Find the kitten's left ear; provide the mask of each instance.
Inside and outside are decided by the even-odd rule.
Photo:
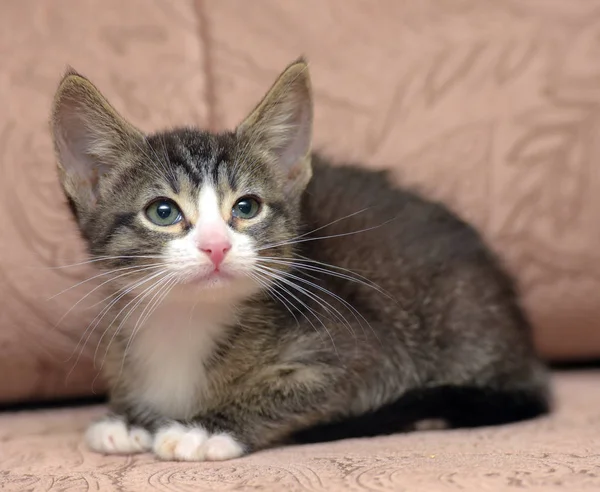
[[[313,110],[311,86],[307,62],[303,59],[299,59],[286,68],[259,104],[237,128],[237,134],[250,138],[251,142],[266,150],[276,161],[286,179],[286,191],[293,195],[299,196],[309,182],[312,175],[311,160],[311,149]]]

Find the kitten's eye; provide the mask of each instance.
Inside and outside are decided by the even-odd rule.
[[[250,196],[240,198],[233,207],[232,212],[232,216],[242,219],[251,219],[257,216],[258,212],[260,211],[261,205],[259,201],[255,198]]]
[[[155,224],[159,226],[169,226],[178,223],[182,218],[182,214],[179,208],[172,200],[164,199],[160,199],[153,202],[146,208],[145,212],[148,219]]]

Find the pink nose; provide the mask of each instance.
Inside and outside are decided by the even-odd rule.
[[[203,244],[198,247],[203,252],[208,255],[213,264],[217,267],[221,264],[225,257],[227,253],[231,248],[230,242],[226,241],[218,241],[220,242],[215,242]]]

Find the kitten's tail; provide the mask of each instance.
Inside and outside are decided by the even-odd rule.
[[[425,422],[444,422],[445,426],[453,428],[486,426],[504,424],[533,418],[547,413],[550,409],[550,398],[544,386],[537,389],[509,389],[501,390],[488,388],[455,386],[439,386],[428,388],[411,390],[396,401],[370,413],[315,427],[297,433],[294,437],[294,441],[303,443],[338,440],[339,439],[372,436],[417,430],[426,428]]]

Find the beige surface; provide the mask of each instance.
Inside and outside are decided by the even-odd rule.
[[[85,0],[68,2],[68,7],[34,0],[0,1],[0,172],[0,375],[0,401],[91,393],[93,342],[64,383],[80,349],[76,344],[98,309],[74,310],[54,329],[59,319],[93,286],[89,282],[48,302],[49,298],[91,274],[79,268],[52,269],[81,259],[81,247],[57,186],[46,121],[52,92],[67,62],[92,78],[123,113],[146,131],[170,124],[197,124],[217,129],[233,125],[254,104],[282,67],[302,52],[310,58],[316,96],[316,143],[330,155],[361,160],[375,167],[392,167],[398,178],[448,202],[480,226],[519,277],[536,327],[537,341],[544,354],[557,357],[600,356],[600,146],[600,108],[598,34],[600,27],[600,5],[597,0],[497,0],[490,2],[471,0],[305,0],[301,2],[223,0],[194,3],[190,0]],[[87,307],[100,299],[91,294]]]
[[[558,490],[573,492],[600,490],[600,371],[563,374],[555,378],[558,400],[557,412],[550,417],[503,427],[418,433],[269,450],[226,463],[159,463],[148,455],[133,457],[105,457],[89,453],[81,442],[81,431],[98,408],[0,415],[0,489],[11,492],[68,490],[73,491],[194,491],[257,490],[294,492],[299,491],[396,491],[435,492],[457,491],[496,492],[523,489],[542,492]]]

